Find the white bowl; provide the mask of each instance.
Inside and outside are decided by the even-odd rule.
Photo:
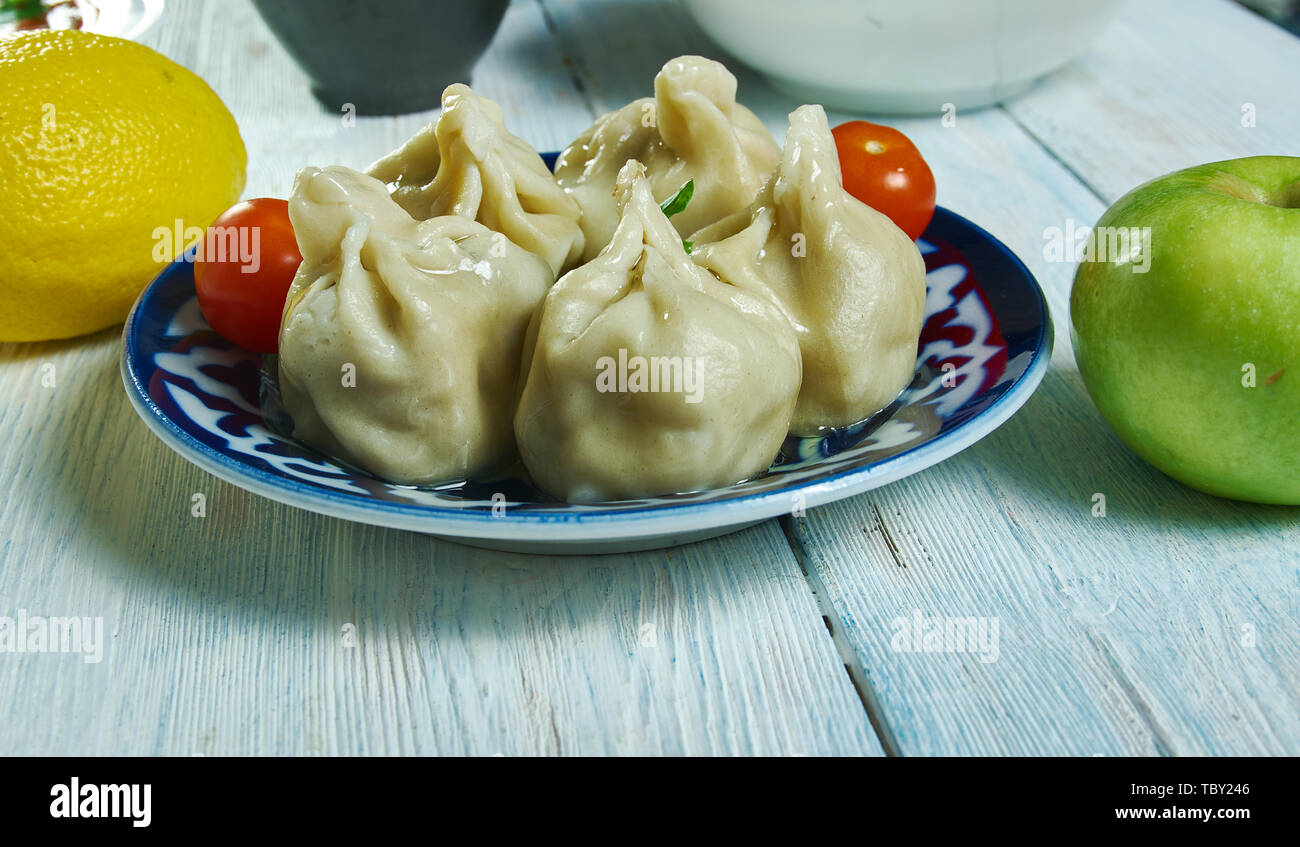
[[[1037,0],[810,0],[793,5],[783,0],[682,0],[694,19],[720,46],[767,77],[778,88],[807,102],[849,109],[902,114],[939,114],[949,107],[972,108],[1004,100],[1023,92],[1036,80],[1081,54],[1108,24],[1120,0],[1093,0],[1087,3]]]

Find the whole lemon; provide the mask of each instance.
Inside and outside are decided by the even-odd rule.
[[[141,289],[182,250],[187,227],[206,227],[219,213],[238,199],[245,182],[246,153],[235,121],[216,94],[196,75],[147,47],[128,41],[77,30],[24,32],[0,38],[0,304],[0,341],[30,341],[76,336],[122,322]]]

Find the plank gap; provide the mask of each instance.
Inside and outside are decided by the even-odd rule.
[[[604,111],[598,109],[587,86],[584,82],[582,70],[579,66],[580,60],[569,49],[544,0],[535,0],[540,11],[544,23],[556,46],[560,48],[562,55],[562,62],[576,90],[581,97],[593,120],[601,116]]]
[[[1107,209],[1112,205],[1112,201],[1105,198],[1099,189],[1090,182],[1079,170],[1064,159],[1054,150],[1032,129],[1028,126],[1015,114],[1006,108],[1004,104],[999,103],[997,108],[1017,125],[1032,142],[1042,149],[1051,160],[1058,164]]]
[[[873,730],[887,756],[894,757],[902,756],[894,732],[890,727],[869,678],[856,653],[842,635],[838,635],[832,622],[837,613],[826,598],[826,591],[815,568],[809,565],[806,552],[795,530],[792,516],[782,516],[778,520],[795,559],[813,595],[835,647],[844,662],[844,668],[867,715]]]
[[[1129,679],[1123,668],[1113,654],[1108,644],[1089,626],[1084,626],[1085,631],[1091,643],[1111,669],[1114,676],[1121,688],[1125,697],[1129,700],[1151,734],[1152,743],[1160,757],[1174,757],[1173,746],[1156,719],[1151,708]]]
[[[896,565],[901,568],[906,569],[906,565],[900,557],[899,550],[897,545],[885,523],[882,515],[878,507],[872,502],[872,508],[875,515],[877,528],[880,532],[885,543]]]

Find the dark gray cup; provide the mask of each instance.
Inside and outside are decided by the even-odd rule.
[[[468,82],[473,65],[491,40],[510,0],[312,0],[254,0],[255,6],[276,37],[311,78],[315,95],[334,111],[351,102],[359,114],[392,114],[437,108],[443,88],[454,82]]]

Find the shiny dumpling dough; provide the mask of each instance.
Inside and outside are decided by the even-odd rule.
[[[617,192],[621,218],[611,242],[595,259],[564,276],[551,290],[529,335],[536,339],[514,425],[523,461],[542,490],[571,502],[634,498],[726,486],[760,474],[770,466],[786,434],[800,380],[799,352],[793,329],[766,291],[723,283],[691,262],[679,238],[653,197],[641,163],[631,160],[619,176]],[[650,381],[650,367],[657,368],[658,380]]]
[[[689,180],[694,179],[694,195],[686,209],[671,219],[673,226],[684,235],[747,207],[779,161],[781,152],[770,132],[751,111],[736,102],[737,79],[720,63],[697,56],[681,56],[666,63],[654,79],[654,98],[642,98],[602,117],[563,151],[556,165],[556,179],[582,207],[581,225],[586,236],[585,260],[589,260],[609,242],[619,218],[613,194],[616,177],[626,161],[636,158],[646,166],[653,196],[661,202],[674,194]]]
[[[394,483],[433,483],[472,476],[513,459],[512,417],[522,345],[529,321],[554,278],[543,260],[469,218],[442,216],[417,223],[391,200],[383,183],[349,168],[300,170],[290,199],[290,215],[304,259],[287,296],[279,338],[279,384],[284,404],[295,423],[295,437]]]
[[[781,165],[750,208],[691,235],[693,260],[725,281],[744,286],[765,284],[773,290],[796,326],[803,359],[803,383],[791,430],[797,434],[815,434],[820,428],[845,426],[865,419],[891,403],[912,380],[923,317],[926,287],[924,262],[915,244],[887,217],[852,197],[843,188],[835,144],[822,106],[804,106],[792,113]]]
[[[452,214],[473,219],[506,236],[521,247],[542,257],[557,274],[578,261],[585,241],[578,223],[580,214],[577,204],[560,188],[536,150],[506,129],[501,108],[493,101],[475,94],[468,86],[457,83],[444,90],[440,117],[417,133],[402,147],[372,165],[367,172],[390,186],[394,200],[416,220]]]

